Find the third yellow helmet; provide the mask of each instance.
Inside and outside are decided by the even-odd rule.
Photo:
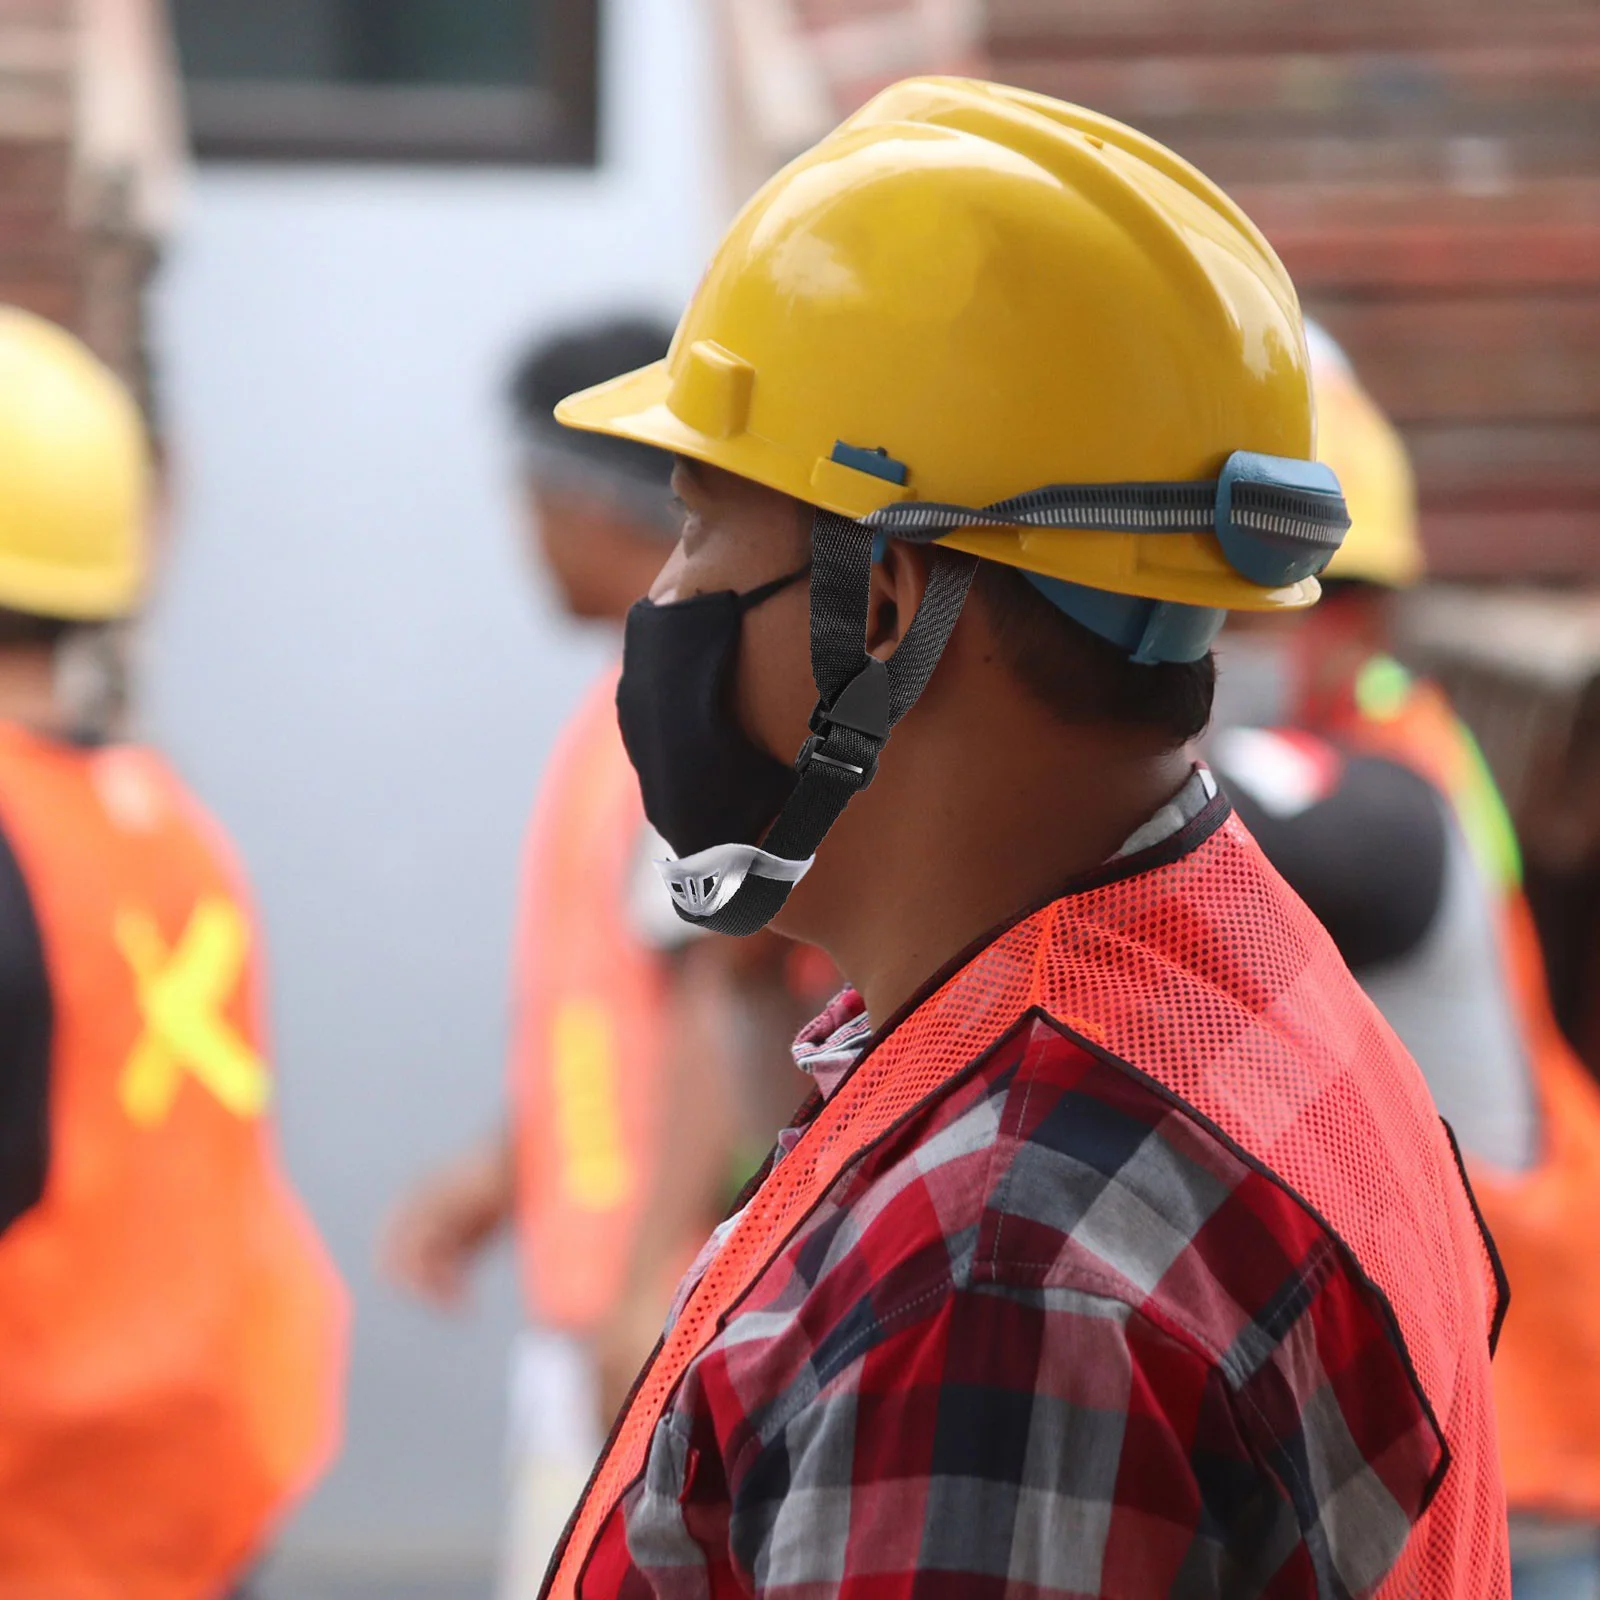
[[[1306,325],[1318,411],[1318,455],[1338,476],[1352,524],[1324,574],[1330,578],[1359,580],[1400,588],[1422,577],[1426,560],[1419,535],[1415,484],[1409,459],[1401,436],[1358,379],[1344,351],[1320,325]]]

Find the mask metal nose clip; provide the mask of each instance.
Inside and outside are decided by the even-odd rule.
[[[700,920],[713,916],[729,903],[749,876],[761,877],[792,885],[800,881],[812,867],[815,855],[794,861],[745,844],[720,844],[683,858],[658,859],[654,863],[678,908],[687,916]]]

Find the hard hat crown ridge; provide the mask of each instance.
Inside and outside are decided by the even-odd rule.
[[[124,615],[135,605],[143,580],[148,463],[142,422],[134,401],[121,381],[68,331],[18,308],[0,306],[0,607],[35,615],[89,621]]]
[[[906,499],[980,509],[1053,485],[1166,484],[1214,480],[1236,452],[1301,462],[1313,456],[1313,410],[1299,306],[1286,272],[1259,232],[1215,185],[1167,149],[1112,119],[1035,94],[970,80],[931,77],[894,85],[771,180],[735,219],[694,295],[666,360],[566,400],[558,419],[690,455],[856,521]],[[1238,573],[1209,532],[1147,537],[1122,528],[1033,531],[970,526],[941,535],[941,542],[1049,577],[1113,593],[1208,607],[1271,609],[1312,603],[1313,580],[1264,586]],[[848,452],[880,451],[904,469],[898,480],[840,460]]]

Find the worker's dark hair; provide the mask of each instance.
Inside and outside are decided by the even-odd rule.
[[[553,420],[554,407],[566,396],[665,357],[673,329],[652,317],[628,316],[578,325],[532,343],[517,360],[510,379],[508,394],[517,429],[536,460],[540,452],[552,451],[609,475],[646,484],[663,484],[670,472],[670,460],[662,451],[640,444],[592,433],[565,429]]]
[[[82,624],[67,619],[43,616],[25,612],[0,608],[0,649],[34,646],[53,647]]]
[[[1209,722],[1215,685],[1215,662],[1210,653],[1193,663],[1133,663],[1122,650],[1062,613],[1017,570],[991,561],[980,561],[972,594],[987,611],[1003,659],[1023,685],[1064,723],[1113,722],[1153,729],[1175,748],[1198,736]]]

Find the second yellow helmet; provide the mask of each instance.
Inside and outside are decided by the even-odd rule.
[[[144,428],[136,405],[123,383],[75,337],[56,325],[18,308],[0,306],[0,608],[84,622],[126,615],[138,600],[144,576],[148,473]]]

